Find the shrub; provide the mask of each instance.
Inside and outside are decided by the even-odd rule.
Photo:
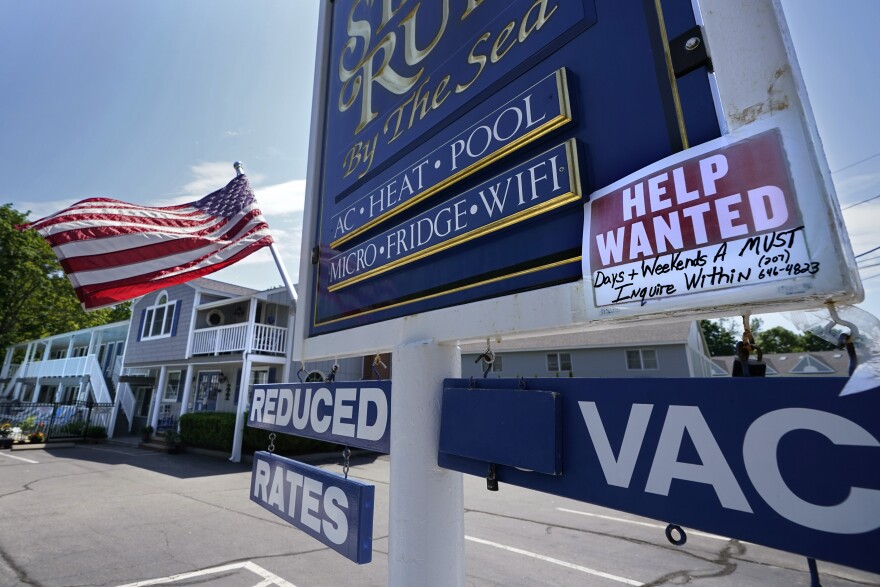
[[[33,432],[28,437],[29,442],[37,444],[44,443],[45,441],[45,435],[41,432]]]
[[[231,451],[233,440],[236,414],[223,412],[197,412],[182,415],[180,419],[180,434],[186,446],[222,451]],[[277,434],[274,443],[276,453],[288,456],[342,450],[338,445],[285,434]],[[260,450],[266,450],[269,444],[269,431],[245,426],[243,441],[243,452],[250,453]]]
[[[98,425],[85,426],[85,422],[70,422],[61,427],[61,433],[66,435],[79,436],[98,439],[107,437],[106,427]]]
[[[180,419],[180,434],[184,443],[188,446],[213,450],[229,451],[232,447],[235,417],[235,413],[215,412],[197,412],[182,415]]]
[[[107,432],[105,426],[95,425],[90,425],[85,430],[85,436],[88,438],[94,438],[98,439],[103,438],[107,438]]]

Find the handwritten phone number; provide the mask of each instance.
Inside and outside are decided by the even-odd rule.
[[[820,266],[819,262],[797,263],[788,263],[783,267],[767,267],[760,270],[758,278],[763,279],[770,277],[777,277],[782,275],[797,276],[806,274],[813,275],[819,272]]]

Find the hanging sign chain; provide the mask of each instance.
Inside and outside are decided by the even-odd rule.
[[[378,368],[380,365],[382,368],[387,370],[387,365],[383,362],[379,353],[377,353],[374,358],[373,362],[372,367],[373,374],[376,380],[381,380],[382,378],[381,374]]]
[[[347,480],[350,467],[350,460],[351,452],[350,448],[346,446],[342,453],[344,461],[343,464],[343,475]]]
[[[275,449],[274,441],[276,437],[276,434],[272,431],[269,435],[269,444],[267,449],[269,453],[273,453]]]
[[[487,338],[486,345],[486,351],[477,357],[474,362],[477,363],[482,360],[484,363],[483,378],[487,378],[489,371],[491,370],[496,358],[494,351],[491,350],[490,339]]]

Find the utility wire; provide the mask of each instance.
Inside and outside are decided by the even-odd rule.
[[[858,260],[857,263],[865,263],[880,260],[880,256],[873,256],[875,257],[871,257]]]
[[[842,171],[858,165],[874,158],[880,156],[880,152],[877,152],[862,159],[853,163],[847,165],[832,172],[833,173],[838,173]]]
[[[880,246],[879,246],[855,256],[855,258],[863,257],[864,256],[875,251],[880,250]]]
[[[870,268],[880,266],[880,263],[875,263],[875,264],[859,267],[859,271]]]
[[[853,204],[844,207],[840,210],[844,211],[870,201],[880,198],[880,194],[877,194],[877,195],[867,198]]]

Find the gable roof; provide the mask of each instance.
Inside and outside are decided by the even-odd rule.
[[[767,376],[838,376],[847,377],[849,368],[849,358],[846,352],[842,350],[834,350],[830,351],[764,354],[763,360],[767,365]],[[735,356],[731,356],[713,357],[713,362],[720,365],[730,374]]]
[[[261,290],[258,290],[207,278],[197,278],[186,283],[192,287],[204,289],[213,292],[235,296],[246,296],[258,293]]]

